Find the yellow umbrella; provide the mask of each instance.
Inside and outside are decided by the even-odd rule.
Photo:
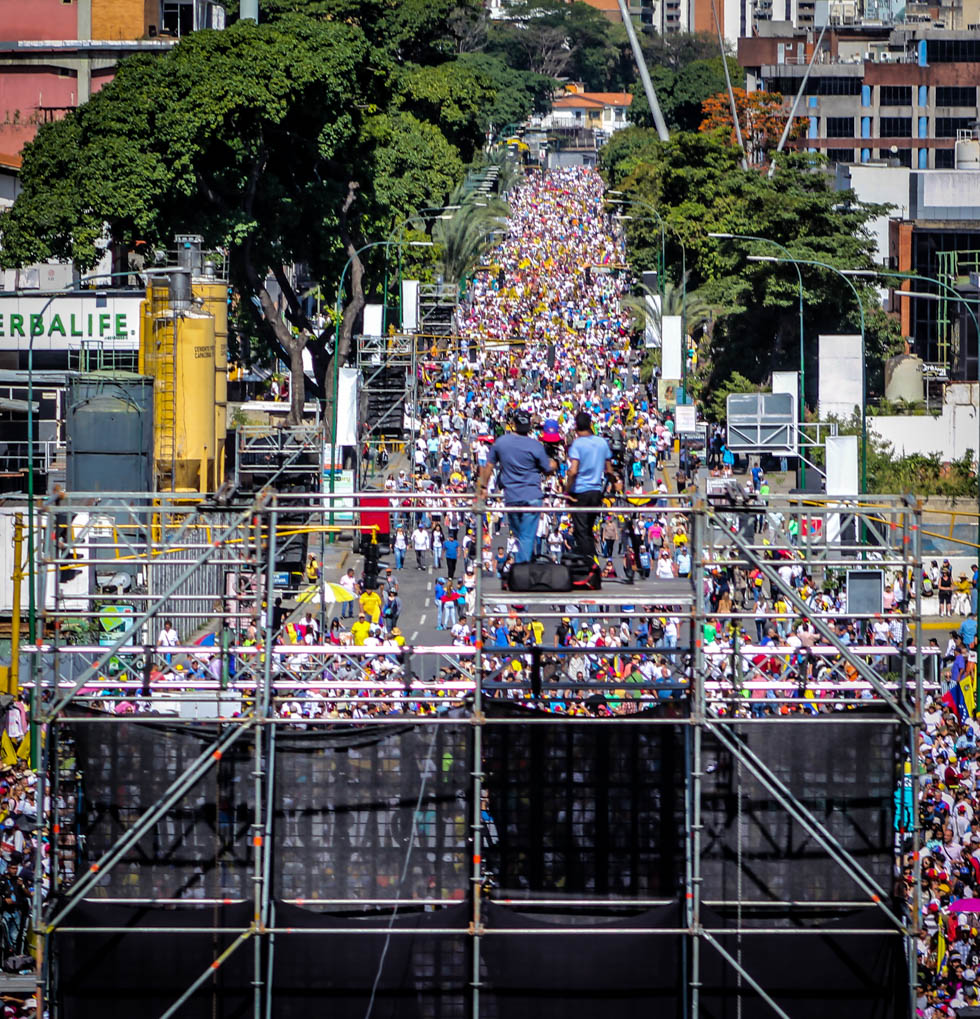
[[[355,598],[354,594],[339,584],[325,581],[322,585],[322,592],[323,604],[333,604],[351,601]],[[312,584],[297,595],[297,604],[311,603],[319,603],[321,596],[321,584]]]

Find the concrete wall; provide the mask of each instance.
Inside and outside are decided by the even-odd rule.
[[[877,416],[868,418],[869,433],[873,433],[892,444],[896,456],[919,454],[927,455],[938,454],[944,462],[962,458],[971,449],[975,458],[980,442],[980,423],[977,416],[977,384],[955,384],[947,387],[946,397],[941,416]]]
[[[77,2],[65,3],[61,0],[0,0],[0,40],[11,41],[77,39]]]
[[[155,24],[159,27],[160,4],[155,0],[92,0],[92,37],[96,39],[109,40],[123,39],[128,40],[139,39],[146,34],[148,24]]]
[[[869,225],[870,230],[875,239],[876,251],[874,256],[876,261],[886,262],[890,252],[889,235],[889,218],[906,219],[909,213],[909,186],[911,170],[904,167],[891,167],[880,164],[857,164],[846,167],[847,173],[843,175],[840,184],[845,187],[850,186],[861,202],[889,204],[895,208],[873,219]]]

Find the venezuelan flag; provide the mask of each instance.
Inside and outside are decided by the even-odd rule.
[[[941,700],[952,710],[956,711],[961,721],[965,720],[967,716],[967,705],[960,681],[942,696]]]
[[[959,685],[965,704],[967,712],[969,717],[974,717],[976,712],[976,689],[977,685],[975,672],[965,676],[959,681]]]

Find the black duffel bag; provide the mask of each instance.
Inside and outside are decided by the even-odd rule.
[[[567,565],[571,574],[573,590],[598,590],[602,588],[601,577],[601,570],[594,556],[587,556],[573,551],[563,554],[563,565]]]
[[[503,580],[506,589],[517,592],[567,592],[573,590],[572,576],[567,566],[555,563],[543,557],[537,557],[533,561],[513,564]]]

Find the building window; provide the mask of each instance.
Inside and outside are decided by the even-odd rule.
[[[892,164],[897,161],[898,165],[911,168],[912,164],[912,148],[900,148],[895,151],[887,150],[879,150],[879,158],[887,161]]]
[[[934,137],[939,138],[956,138],[958,131],[964,130],[969,131],[976,127],[977,117],[936,117],[934,123]]]
[[[854,162],[854,149],[828,149],[826,154],[830,163],[850,163]]]
[[[980,39],[955,38],[945,39],[927,40],[927,60],[928,64],[953,62],[974,63],[980,62]]]
[[[881,117],[879,121],[879,137],[890,138],[902,138],[911,137],[912,133],[912,121],[910,117]]]
[[[976,106],[977,92],[976,86],[937,86],[935,104],[939,107],[949,107]]]
[[[193,0],[164,0],[162,8],[162,29],[174,36],[179,37],[189,34],[194,30],[194,7]]]
[[[879,105],[883,107],[904,106],[911,106],[912,100],[912,91],[911,86],[892,86],[885,85],[880,86],[879,99]]]
[[[817,77],[814,73],[808,80],[804,90],[804,95],[831,96],[860,96],[862,83],[860,76],[849,76],[845,77],[833,76]],[[795,95],[800,88],[800,78],[787,76],[774,79],[769,85],[772,89],[786,95]]]
[[[947,149],[938,149],[934,150],[934,164],[936,169],[955,169],[955,151],[952,147]]]
[[[825,136],[829,138],[853,138],[855,135],[853,117],[825,117],[826,130]]]

